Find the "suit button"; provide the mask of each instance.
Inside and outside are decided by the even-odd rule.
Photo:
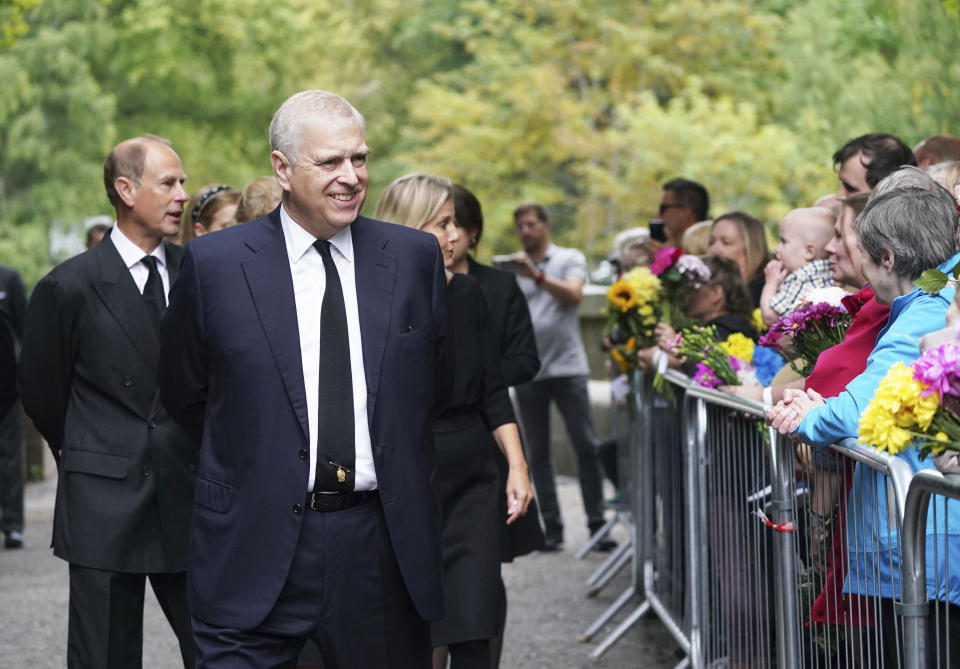
[[[131,377],[124,377],[122,381],[123,386],[127,388],[131,387],[133,383],[133,381]]]
[[[301,460],[307,460],[309,455],[308,451],[306,450],[300,450],[298,455]]]
[[[152,474],[152,471],[150,466],[148,465],[144,465],[141,470],[143,475],[143,476],[148,477]]]
[[[150,421],[149,424],[149,428],[152,429],[153,429],[157,428],[157,424],[156,421]]]
[[[303,511],[303,507],[299,504],[295,504],[291,507],[294,514],[300,515]]]

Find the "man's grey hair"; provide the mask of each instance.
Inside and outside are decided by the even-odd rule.
[[[936,189],[925,189],[912,186],[897,188],[873,195],[855,223],[861,249],[876,264],[880,264],[888,251],[894,258],[893,270],[898,275],[914,281],[925,269],[937,267],[956,252],[958,223],[957,201],[938,184]]]
[[[279,150],[294,164],[299,163],[303,129],[312,123],[329,123],[339,121],[354,122],[363,132],[365,125],[364,117],[347,100],[336,94],[320,90],[307,90],[295,94],[288,98],[275,113],[269,128],[270,151]]]

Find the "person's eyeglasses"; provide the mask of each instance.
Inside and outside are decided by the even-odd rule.
[[[659,214],[662,216],[669,208],[676,207],[683,207],[687,205],[679,203],[660,203],[659,208]]]

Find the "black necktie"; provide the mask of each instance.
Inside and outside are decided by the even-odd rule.
[[[148,254],[140,261],[148,267],[148,277],[143,290],[143,298],[156,324],[159,324],[165,308],[166,304],[162,280],[157,265],[157,258]]]
[[[319,369],[317,458],[314,491],[350,491],[354,489],[355,473],[354,412],[349,340],[344,299],[340,279],[331,254],[329,241],[318,240],[313,244],[322,257],[326,276],[326,285],[321,308],[320,356]]]

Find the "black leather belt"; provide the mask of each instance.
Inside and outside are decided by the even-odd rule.
[[[344,510],[374,499],[378,494],[376,490],[367,490],[365,491],[341,492],[309,492],[306,497],[306,507],[310,510],[323,513]]]

